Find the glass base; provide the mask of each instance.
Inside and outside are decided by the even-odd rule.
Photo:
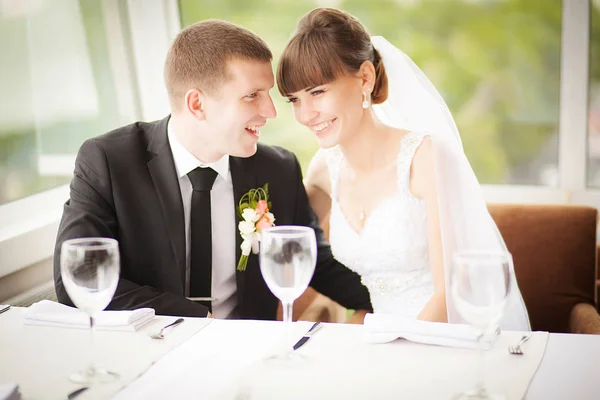
[[[264,358],[262,362],[266,367],[279,366],[283,367],[288,366],[292,366],[304,363],[306,361],[305,357],[298,353],[293,351],[281,353]]]
[[[115,380],[119,379],[119,374],[100,368],[94,368],[90,367],[82,371],[75,372],[69,376],[69,380],[75,383],[86,384],[106,383],[115,381]]]
[[[482,388],[478,387],[473,389],[457,395],[453,397],[453,400],[506,400],[506,397],[501,394],[491,393],[486,390]]]
[[[226,390],[227,394],[218,398],[224,398],[236,400],[262,400],[268,398],[285,398],[285,395],[278,396],[274,397],[273,390],[273,382],[282,381],[280,380],[298,373],[301,377],[303,372],[312,365],[311,359],[299,353],[290,351],[286,353],[281,353],[265,357],[258,360],[249,366],[231,388]]]

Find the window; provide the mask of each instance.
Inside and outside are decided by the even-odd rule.
[[[108,35],[103,2],[92,0],[28,1],[9,0],[0,2],[0,47],[4,51],[0,60],[0,153],[0,205],[67,183],[71,180],[76,152],[84,140],[111,130],[129,120],[121,111],[115,78],[115,61],[109,51]]]
[[[590,32],[589,53],[590,57],[589,66],[589,90],[588,94],[589,98],[588,121],[588,151],[587,182],[588,186],[600,188],[600,1],[597,0],[590,3]]]
[[[558,182],[558,125],[560,80],[561,0],[535,1],[528,0],[482,1],[396,1],[374,0],[369,2],[342,0],[333,5],[358,17],[371,34],[383,36],[407,53],[428,76],[445,98],[457,122],[467,155],[481,183],[557,186]],[[216,2],[199,2],[192,0],[179,0],[183,27],[207,18],[219,18],[240,24],[254,31],[268,42],[276,60],[300,17],[315,7],[331,5],[330,1],[297,0],[292,2],[227,0]],[[293,119],[291,108],[274,89],[273,94],[279,116],[268,123],[263,132],[263,140],[268,143],[281,145],[295,152],[305,168],[319,145],[310,133]]]

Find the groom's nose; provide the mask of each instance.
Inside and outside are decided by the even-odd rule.
[[[273,101],[270,95],[267,95],[261,105],[261,110],[260,108],[259,113],[262,117],[267,118],[275,118],[277,114]]]

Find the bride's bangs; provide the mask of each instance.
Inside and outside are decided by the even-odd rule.
[[[283,96],[311,87],[319,86],[330,82],[343,75],[345,72],[342,61],[338,57],[334,47],[328,44],[327,41],[317,35],[298,35],[291,40],[283,51],[279,61],[277,73],[277,83],[279,91]]]

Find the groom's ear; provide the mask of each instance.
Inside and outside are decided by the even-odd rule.
[[[206,97],[205,93],[198,89],[189,89],[185,96],[185,106],[187,110],[199,120],[202,121],[206,119],[205,110],[205,105]]]
[[[359,69],[358,74],[361,80],[362,86],[363,91],[371,92],[374,88],[376,75],[374,65],[369,61],[364,61],[361,65]]]

